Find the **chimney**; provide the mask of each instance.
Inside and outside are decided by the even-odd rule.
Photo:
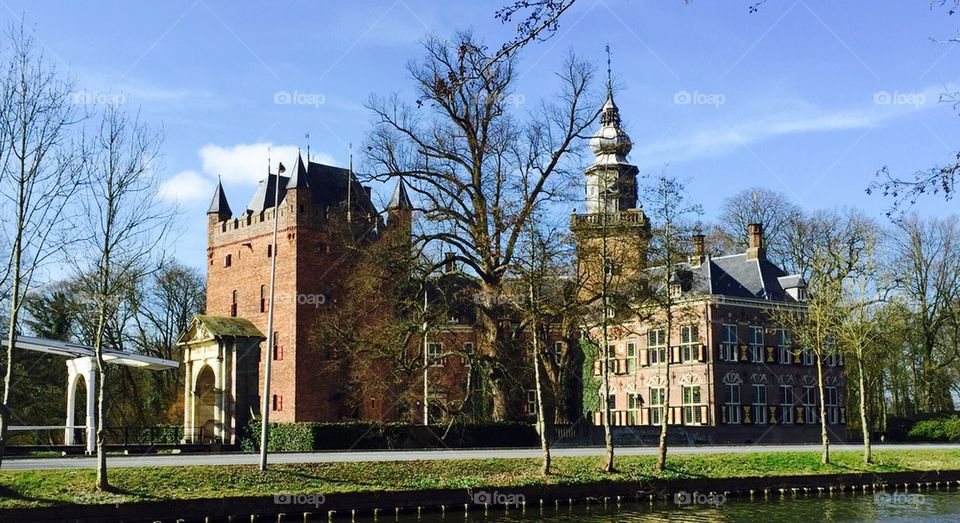
[[[761,259],[765,257],[765,249],[763,241],[763,235],[762,224],[754,223],[748,225],[747,231],[748,235],[748,248],[746,251],[746,259]]]
[[[693,246],[693,254],[689,263],[693,266],[699,266],[703,262],[705,255],[705,235],[698,231],[692,236]]]

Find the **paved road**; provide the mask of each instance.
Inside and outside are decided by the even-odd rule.
[[[414,450],[376,451],[347,451],[270,454],[269,463],[301,463],[432,460],[498,458],[535,458],[541,456],[539,448],[513,448],[507,449]],[[199,465],[219,465],[258,464],[258,454],[248,453],[218,454],[175,454],[108,457],[108,466],[113,467],[145,467]],[[56,458],[6,458],[2,465],[2,470],[24,470],[94,468],[94,457],[60,457]],[[805,451],[819,451],[819,445],[760,445],[671,447],[670,454],[700,454]],[[600,456],[605,450],[601,447],[560,447],[553,449],[553,456]],[[960,445],[946,444],[877,444],[873,449],[960,449]],[[656,453],[656,447],[624,447],[616,449],[617,455],[651,455]],[[861,450],[860,445],[833,444],[831,450]]]

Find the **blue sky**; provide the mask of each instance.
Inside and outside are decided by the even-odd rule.
[[[618,104],[635,145],[630,159],[648,173],[663,170],[689,180],[689,190],[711,219],[723,197],[757,184],[778,190],[808,209],[854,204],[879,218],[889,202],[863,191],[884,164],[902,175],[946,161],[959,146],[957,111],[937,101],[940,93],[960,85],[959,46],[934,42],[956,35],[960,17],[929,9],[926,1],[898,2],[811,0],[768,0],[757,14],[747,11],[751,1],[609,0],[578,0],[552,39],[529,46],[521,55],[518,101],[531,104],[557,90],[552,75],[571,49],[603,67],[605,43],[612,47]],[[234,211],[242,211],[266,169],[265,147],[272,144],[274,161],[291,162],[297,146],[306,148],[308,132],[314,160],[346,165],[349,143],[359,150],[372,119],[363,104],[371,94],[411,94],[406,62],[420,56],[419,41],[430,32],[446,37],[458,29],[471,28],[493,46],[511,37],[512,26],[502,26],[493,16],[501,1],[462,2],[429,0],[232,2],[205,0],[151,2],[0,0],[0,17],[7,21],[24,14],[48,54],[75,77],[85,100],[95,102],[121,98],[141,111],[144,119],[165,131],[161,177],[166,182],[161,193],[183,207],[175,255],[187,264],[202,267],[206,248],[204,212],[219,174]],[[931,197],[919,207],[922,213],[947,214],[956,206]],[[377,188],[381,200],[390,197],[386,188]]]

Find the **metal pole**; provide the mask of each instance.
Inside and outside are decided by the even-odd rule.
[[[278,252],[279,191],[280,173],[278,168],[275,184],[275,194],[273,238],[271,265],[269,301],[268,305],[267,348],[264,369],[264,378],[261,416],[262,420],[260,450],[260,471],[267,471],[267,447],[269,427],[270,391],[272,351],[274,339],[273,323],[274,319],[274,310],[276,267]],[[268,166],[268,182],[270,175]]]
[[[426,285],[424,291],[424,311],[423,334],[424,365],[423,376],[423,425],[429,425],[428,379],[429,359],[429,348],[427,336],[428,325],[427,316],[428,299]]]

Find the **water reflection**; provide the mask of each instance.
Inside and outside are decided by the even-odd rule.
[[[531,522],[564,523],[637,522],[748,522],[760,521],[780,523],[799,522],[933,522],[960,521],[960,492],[894,493],[885,494],[817,496],[752,501],[741,499],[729,499],[721,506],[687,506],[683,507],[629,503],[601,505],[550,506],[521,509],[511,507],[507,510],[491,507],[485,516],[483,509],[471,507],[469,512],[449,511],[445,514],[425,514],[420,518],[401,515],[399,522],[443,523],[464,522],[490,523]]]

